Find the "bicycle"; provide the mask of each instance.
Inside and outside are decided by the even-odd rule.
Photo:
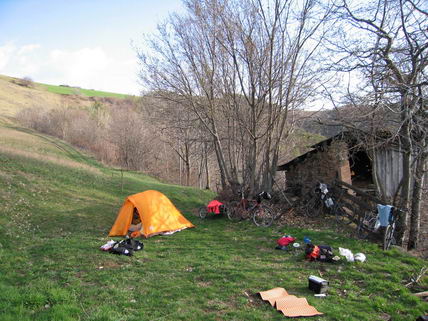
[[[349,224],[353,221],[350,220],[346,221],[345,218],[349,216],[340,204],[329,190],[327,185],[323,183],[317,182],[315,189],[310,192],[310,198],[306,202],[304,206],[304,212],[307,217],[312,218],[319,216],[325,212],[335,216],[336,223]]]
[[[394,213],[399,212],[404,212],[404,210],[393,207],[391,210],[390,216],[389,217],[388,224],[385,229],[383,240],[383,250],[388,250],[392,246],[390,245],[396,244],[395,234],[397,223],[398,217],[399,216]]]
[[[366,212],[364,216],[360,221],[357,227],[357,236],[363,239],[367,238],[371,234],[375,234],[382,230],[383,230],[382,241],[382,246],[383,250],[388,250],[392,245],[396,243],[395,234],[398,216],[394,212],[403,212],[404,210],[392,207],[388,218],[388,222],[384,229],[381,229],[381,223],[380,225],[379,215],[377,211]]]
[[[317,217],[321,215],[323,209],[323,205],[322,196],[321,190],[318,185],[314,189],[309,192],[309,198],[303,201],[303,208],[305,216],[311,218]]]
[[[240,201],[232,201],[228,206],[229,210],[227,213],[228,218],[232,221],[235,222],[251,218],[256,226],[260,226],[267,227],[271,225],[273,221],[274,216],[270,208],[262,203],[262,199],[271,199],[271,195],[267,192],[263,191],[257,194],[254,199],[250,200],[245,197],[242,189],[240,192],[241,197]]]
[[[358,224],[357,229],[357,237],[361,239],[366,239],[372,233],[377,233],[378,230],[380,226],[377,222],[378,222],[378,213],[375,211],[368,211],[363,214],[365,215],[361,217],[361,218]]]

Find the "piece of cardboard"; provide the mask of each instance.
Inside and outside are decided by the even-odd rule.
[[[272,288],[274,289],[259,292],[259,293],[263,300],[268,301],[272,306],[276,306],[276,309],[282,312],[285,316],[289,317],[310,316],[320,315],[324,314],[318,311],[317,311],[315,307],[309,305],[306,298],[299,298],[293,295],[289,295],[285,289],[281,288]]]
[[[266,291],[259,292],[259,293],[263,300],[268,301],[273,306],[274,306],[277,298],[288,296],[288,295],[287,291],[283,288],[273,288],[273,289]]]
[[[317,311],[315,307],[308,305],[309,306],[299,307],[291,307],[282,309],[281,311],[285,316],[290,317],[299,317],[304,316],[306,317],[320,315],[324,314],[318,311]]]
[[[281,310],[284,308],[294,307],[301,306],[307,306],[309,305],[306,299],[304,298],[299,298],[293,295],[290,295],[285,297],[278,299],[277,298],[276,305],[277,310]]]

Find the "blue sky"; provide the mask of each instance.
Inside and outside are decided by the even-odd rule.
[[[86,88],[132,94],[138,94],[141,88],[137,81],[138,65],[136,54],[131,44],[142,45],[143,33],[150,33],[155,31],[157,23],[166,18],[169,13],[182,10],[182,5],[180,0],[56,0],[0,0],[0,74],[17,77],[31,77],[34,81],[58,85],[64,84]]]

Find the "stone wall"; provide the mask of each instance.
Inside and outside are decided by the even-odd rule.
[[[348,149],[346,143],[337,141],[328,146],[324,146],[322,149],[315,153],[309,154],[308,157],[301,162],[290,168],[286,173],[286,181],[287,187],[299,186],[308,187],[313,187],[317,181],[330,184],[336,179],[340,179],[351,184],[351,175],[348,157]]]

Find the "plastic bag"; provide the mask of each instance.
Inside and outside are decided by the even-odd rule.
[[[116,242],[113,240],[108,241],[106,244],[105,244],[100,247],[100,250],[105,251],[109,251],[113,246]]]
[[[365,254],[361,253],[356,253],[354,256],[354,260],[359,262],[363,262],[367,259],[366,258]]]
[[[339,247],[339,251],[340,255],[345,256],[346,260],[349,262],[354,262],[354,256],[352,252],[348,249],[343,248]]]

